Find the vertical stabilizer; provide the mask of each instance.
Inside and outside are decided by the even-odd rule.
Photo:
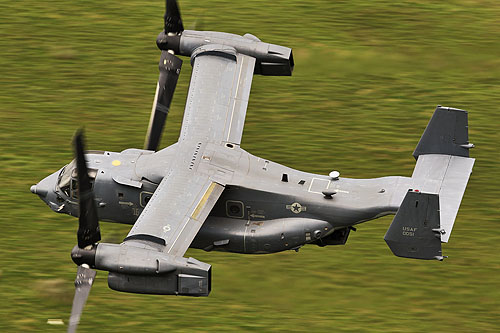
[[[453,108],[438,106],[435,111],[412,155],[417,159],[420,155],[433,154],[439,154],[465,157],[469,157],[469,149],[475,146],[469,143],[468,138],[468,115],[467,111]]]
[[[406,195],[394,219],[386,233],[384,239],[392,251],[396,256],[419,259],[443,259],[441,247],[441,232],[439,210],[439,200],[438,195],[413,191],[409,191]]]

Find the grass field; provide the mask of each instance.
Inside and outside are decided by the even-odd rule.
[[[306,247],[297,253],[291,251],[272,255],[249,256],[191,250],[186,254],[213,265],[213,291],[207,299],[124,294],[109,290],[105,273],[99,272],[80,324],[80,332],[185,332],[282,331],[343,332],[498,332],[500,325],[500,156],[498,149],[500,142],[500,2],[493,0],[406,1],[358,0],[265,1],[183,0],[180,4],[185,26],[243,34],[250,31],[264,41],[293,47],[296,65],[293,77],[254,77],[242,147],[254,154],[302,170],[325,174],[334,169],[346,177],[366,178],[388,175],[410,175],[414,167],[413,150],[437,104],[469,110],[470,141],[477,144],[471,155],[477,159],[449,244],[444,245],[445,262],[407,260],[393,256],[383,240],[391,216],[360,225],[344,247]],[[73,294],[73,282],[76,269],[69,256],[76,241],[76,219],[53,213],[29,190],[30,186],[72,159],[71,139],[76,129],[85,125],[89,149],[120,151],[129,147],[142,147],[156,84],[159,53],[153,41],[162,28],[164,1],[65,1],[0,1],[0,332],[64,331],[67,327],[47,325],[47,318],[68,320]],[[162,143],[163,147],[174,143],[179,133],[191,68],[185,60]],[[118,242],[128,233],[128,226],[105,223],[101,225],[104,241]]]

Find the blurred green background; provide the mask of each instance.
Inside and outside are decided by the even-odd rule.
[[[346,177],[368,178],[389,175],[411,175],[415,163],[411,154],[437,104],[469,110],[470,141],[477,144],[471,155],[477,159],[449,244],[444,244],[444,254],[451,257],[443,262],[408,260],[393,256],[382,239],[392,218],[386,217],[361,225],[344,246],[320,248],[310,245],[296,252],[253,256],[190,250],[186,254],[213,265],[213,291],[208,298],[135,295],[108,290],[105,272],[99,273],[82,318],[80,331],[112,332],[121,331],[230,332],[234,331],[393,332],[498,332],[500,325],[499,189],[500,99],[500,2],[493,0],[408,1],[354,0],[270,1],[180,0],[185,27],[256,35],[264,41],[293,47],[296,65],[293,77],[254,77],[242,147],[254,154],[305,171],[325,174],[334,169]],[[71,139],[76,129],[85,125],[89,149],[120,151],[129,147],[142,147],[156,85],[159,54],[155,44],[156,35],[162,30],[164,1],[63,1],[0,1],[0,332],[64,331],[67,327],[47,325],[47,319],[69,319],[76,268],[69,257],[76,240],[76,219],[54,213],[29,191],[30,186],[72,159]],[[177,140],[191,71],[189,61],[185,61],[161,145],[166,146]],[[120,242],[130,226],[101,223],[104,241]]]

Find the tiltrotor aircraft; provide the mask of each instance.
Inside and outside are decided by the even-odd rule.
[[[30,188],[54,211],[79,216],[78,245],[73,248],[72,259],[78,266],[75,295],[69,329],[75,330],[98,268],[108,272],[108,287],[118,291],[152,294],[207,296],[211,289],[211,265],[183,256],[189,247],[251,254],[268,253],[297,249],[306,244],[324,245],[344,245],[354,225],[389,214],[396,215],[385,236],[385,240],[394,254],[401,257],[442,260],[441,243],[448,241],[474,162],[469,156],[467,111],[438,106],[413,153],[417,163],[411,177],[394,176],[371,179],[343,179],[336,170],[327,176],[299,171],[247,153],[240,146],[253,74],[280,76],[291,75],[294,65],[291,48],[266,43],[249,34],[242,36],[219,32],[184,30],[176,0],[167,0],[164,29],[157,38],[157,45],[162,51],[159,65],[160,73],[144,149],[127,149],[119,153],[104,151],[84,151],[82,131],[75,136],[75,160]],[[189,57],[193,68],[179,141],[163,150],[157,150],[182,63],[175,54]],[[101,240],[98,219],[134,225],[121,244],[97,243]]]

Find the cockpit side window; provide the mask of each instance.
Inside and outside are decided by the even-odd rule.
[[[72,162],[64,167],[59,175],[58,186],[67,196],[74,199],[78,199],[78,185],[76,165],[76,161],[74,159]],[[97,174],[97,169],[88,169],[88,173],[92,188]]]
[[[72,171],[71,178],[71,197],[74,199],[78,199],[78,186],[77,171],[75,167]],[[97,174],[97,170],[95,169],[88,169],[88,174],[91,185],[91,188],[93,188],[94,182]]]
[[[71,178],[71,197],[74,199],[78,199],[78,183],[76,178]]]

